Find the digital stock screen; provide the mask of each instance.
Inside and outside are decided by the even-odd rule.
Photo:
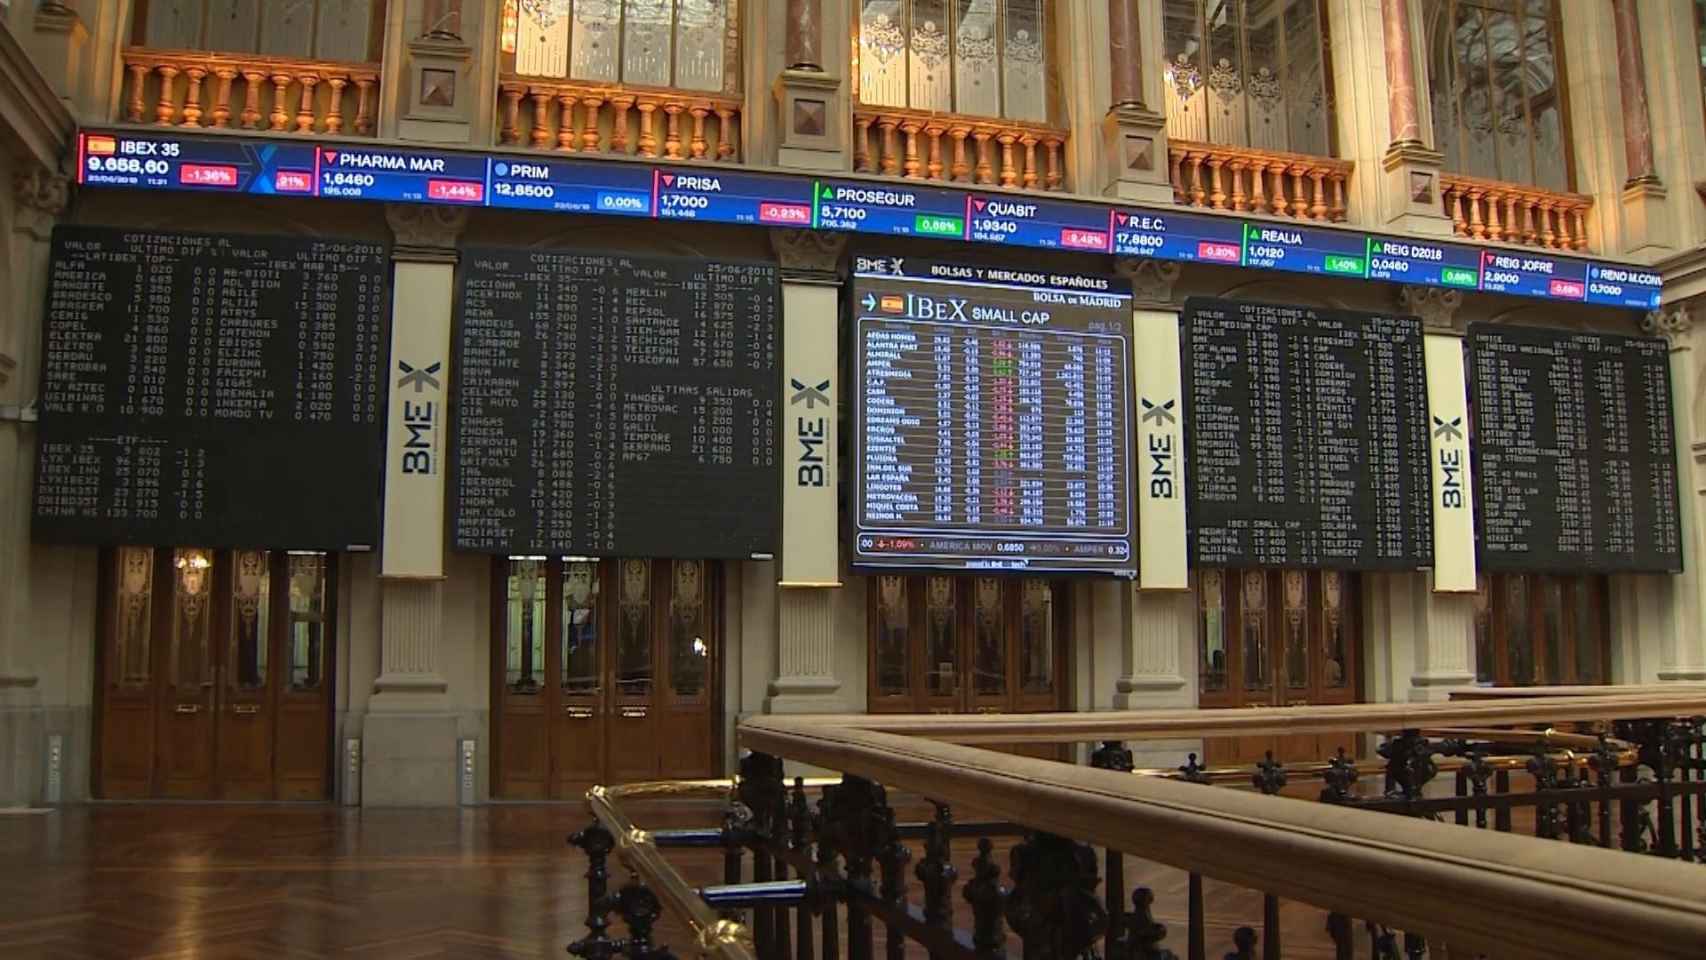
[[[1206,298],[1189,298],[1183,317],[1190,482],[1189,521],[1192,563],[1203,567],[1302,566],[1361,570],[1414,569],[1432,564],[1427,397],[1421,328],[1418,319]]]
[[[1473,453],[1482,567],[1491,571],[1530,572],[1675,572],[1682,568],[1677,452],[1672,408],[1669,345],[1663,339],[1473,323],[1468,339],[1474,418]]]
[[[549,153],[504,154],[352,144],[302,144],[159,132],[90,131],[79,135],[78,182],[88,186],[456,205],[904,236],[1225,265],[1354,279],[1409,283],[1634,309],[1654,309],[1659,303],[1662,278],[1649,269],[1521,250],[1378,236],[1351,228],[1248,220],[1233,214],[1130,207],[996,190],[739,170],[721,167],[575,158]]]
[[[1099,276],[951,264],[912,259],[858,257],[850,295],[855,343],[853,522],[856,565],[969,570],[1078,571],[1135,577],[1135,518],[1131,496],[1130,294],[1122,281]]]

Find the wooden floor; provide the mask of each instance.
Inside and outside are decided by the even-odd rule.
[[[425,958],[564,958],[564,944],[583,934],[585,860],[563,840],[587,820],[579,806],[493,806],[463,810],[374,810],[315,805],[97,805],[24,816],[0,816],[0,959],[285,960],[320,957],[402,960]],[[1260,897],[1210,883],[1207,890],[1211,958],[1225,955],[1236,925],[1259,925]],[[1179,873],[1132,862],[1127,880],[1154,887],[1159,915],[1172,931],[1168,946],[1184,954],[1185,878]],[[1331,957],[1320,911],[1288,904],[1284,912],[1286,958]],[[678,851],[672,858],[691,883],[720,882],[720,854]],[[660,806],[635,817],[645,826],[710,825],[707,812]],[[678,925],[665,924],[662,938],[686,960],[688,939]],[[969,876],[973,848],[957,843],[954,859],[962,878]],[[970,914],[956,892],[956,916],[965,925]]]

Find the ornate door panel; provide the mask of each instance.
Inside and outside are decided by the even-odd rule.
[[[508,576],[498,584],[503,601],[495,606],[500,619],[495,635],[501,639],[500,649],[498,706],[504,719],[503,733],[498,742],[498,768],[502,773],[500,789],[504,796],[520,799],[545,799],[550,766],[546,651],[551,619],[546,560],[539,558],[511,560]]]
[[[159,646],[159,669],[165,683],[158,724],[156,783],[160,794],[169,798],[210,799],[214,796],[214,755],[217,694],[216,597],[223,570],[216,569],[213,551],[200,548],[179,548],[169,552],[170,564],[164,573],[168,580],[167,603],[161,615],[165,642]]]
[[[617,585],[613,674],[614,709],[609,719],[608,778],[614,782],[656,779],[660,771],[654,702],[657,678],[654,626],[658,613],[657,592],[650,561],[626,558],[616,563]]]
[[[1358,702],[1357,652],[1360,640],[1355,576],[1338,571],[1270,570],[1203,570],[1198,574],[1199,704],[1204,707],[1253,707]],[[1229,765],[1253,764],[1271,752],[1282,762],[1324,761],[1341,747],[1354,756],[1355,736],[1302,734],[1209,739],[1204,743],[1209,763]]]
[[[1070,643],[1064,584],[1034,578],[879,575],[870,580],[868,710],[875,713],[965,713],[1048,712],[1067,709],[1068,699],[1063,681]],[[1054,759],[1064,752],[1053,745],[1015,745],[1004,748],[1012,752]]]
[[[283,800],[312,800],[328,798],[331,790],[331,684],[334,643],[333,626],[336,622],[335,591],[328,585],[336,582],[336,557],[315,553],[290,553],[275,562],[275,571],[282,569],[285,587],[274,599],[275,615],[283,625],[282,647],[274,647],[277,667],[267,679],[276,696],[274,765],[276,797]]]
[[[153,604],[156,581],[155,550],[145,547],[120,547],[112,552],[109,563],[103,564],[102,593],[106,600],[102,605],[99,755],[98,773],[102,796],[113,799],[138,799],[150,796],[154,762],[154,735],[157,704],[155,649],[157,616]]]
[[[704,562],[629,558],[608,561],[528,559],[498,561],[496,579],[508,621],[494,624],[494,654],[503,660],[502,684],[496,691],[494,794],[506,799],[578,799],[594,784],[714,777],[720,769],[720,653],[714,565]],[[529,615],[544,626],[536,645],[518,643],[521,583],[535,583],[537,612]],[[535,683],[521,683],[534,662],[538,664]]]
[[[99,763],[96,790],[100,797],[253,800],[326,798],[329,791],[329,684],[332,644],[328,581],[331,560],[323,554],[287,555],[256,550],[214,551],[202,548],[118,547],[108,553],[102,587]]]
[[[264,551],[234,551],[227,592],[222,593],[224,629],[215,712],[219,796],[224,799],[259,800],[273,798],[272,754],[273,730],[269,677],[276,661],[271,625],[277,614],[270,588],[273,579],[272,558]]]
[[[552,713],[553,741],[551,746],[554,796],[565,798],[578,796],[600,780],[604,765],[610,681],[606,664],[608,645],[601,634],[608,617],[601,565],[591,561],[572,561],[561,564],[561,626],[556,632],[556,660],[551,673],[558,683],[559,702]]]

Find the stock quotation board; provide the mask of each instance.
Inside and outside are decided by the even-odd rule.
[[[129,231],[60,226],[53,236],[32,534],[40,542],[322,549],[368,548],[378,541],[389,304],[390,253],[383,244],[336,240]]]
[[[856,564],[872,567],[1097,572],[1134,578],[1136,570],[1130,427],[1130,295],[1121,281],[1095,276],[860,257],[851,290],[855,345],[853,518]]]
[[[1188,417],[1189,525],[1192,564],[1205,567],[1294,566],[1365,570],[1403,570],[1432,565],[1427,395],[1421,328],[1417,319],[1193,297],[1185,305],[1183,366]]]
[[[88,131],[79,137],[78,183],[89,186],[437,204],[840,231],[877,236],[905,236],[1226,265],[1361,280],[1385,281],[1627,308],[1654,309],[1659,303],[1661,278],[1652,270],[1539,252],[1384,237],[1350,229],[1248,221],[1237,216],[1139,208],[960,187],[740,171],[711,166],[612,162],[561,157],[392,148],[368,143],[287,143],[153,132]]]
[[[779,529],[775,437],[778,412],[779,280],[774,265],[517,249],[472,249],[461,258],[450,516],[455,549],[499,554],[641,555],[745,559],[773,553]]]
[[[1533,572],[1674,572],[1682,569],[1677,453],[1673,424],[1668,344],[1662,339],[1473,323],[1468,338],[1473,405],[1473,443],[1481,566],[1490,571]]]

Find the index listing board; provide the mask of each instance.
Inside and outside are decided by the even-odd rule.
[[[778,379],[779,278],[774,265],[523,249],[472,249],[463,254],[460,280],[450,517],[454,549],[495,554],[744,558],[771,554],[778,536],[780,491],[775,449]]]
[[[1362,570],[1403,570],[1432,565],[1427,395],[1421,327],[1415,318],[1193,297],[1185,305],[1184,366],[1188,424],[1189,521],[1192,564],[1201,567],[1294,566]]]
[[[854,563],[864,566],[993,571],[1097,572],[1129,577],[1136,576],[1129,377],[1132,322],[1129,290],[1118,280],[1097,276],[936,263],[913,259],[859,257],[851,290],[854,325]]]
[[[69,226],[56,229],[52,245],[33,526],[35,540],[56,543],[185,545],[343,550],[367,548],[378,542],[389,302],[390,251],[380,243],[320,239],[148,232]]]
[[[1469,332],[1474,424],[1473,443],[1481,566],[1492,572],[1674,572],[1682,569],[1677,453],[1673,422],[1668,344],[1662,339],[1473,323]]]

